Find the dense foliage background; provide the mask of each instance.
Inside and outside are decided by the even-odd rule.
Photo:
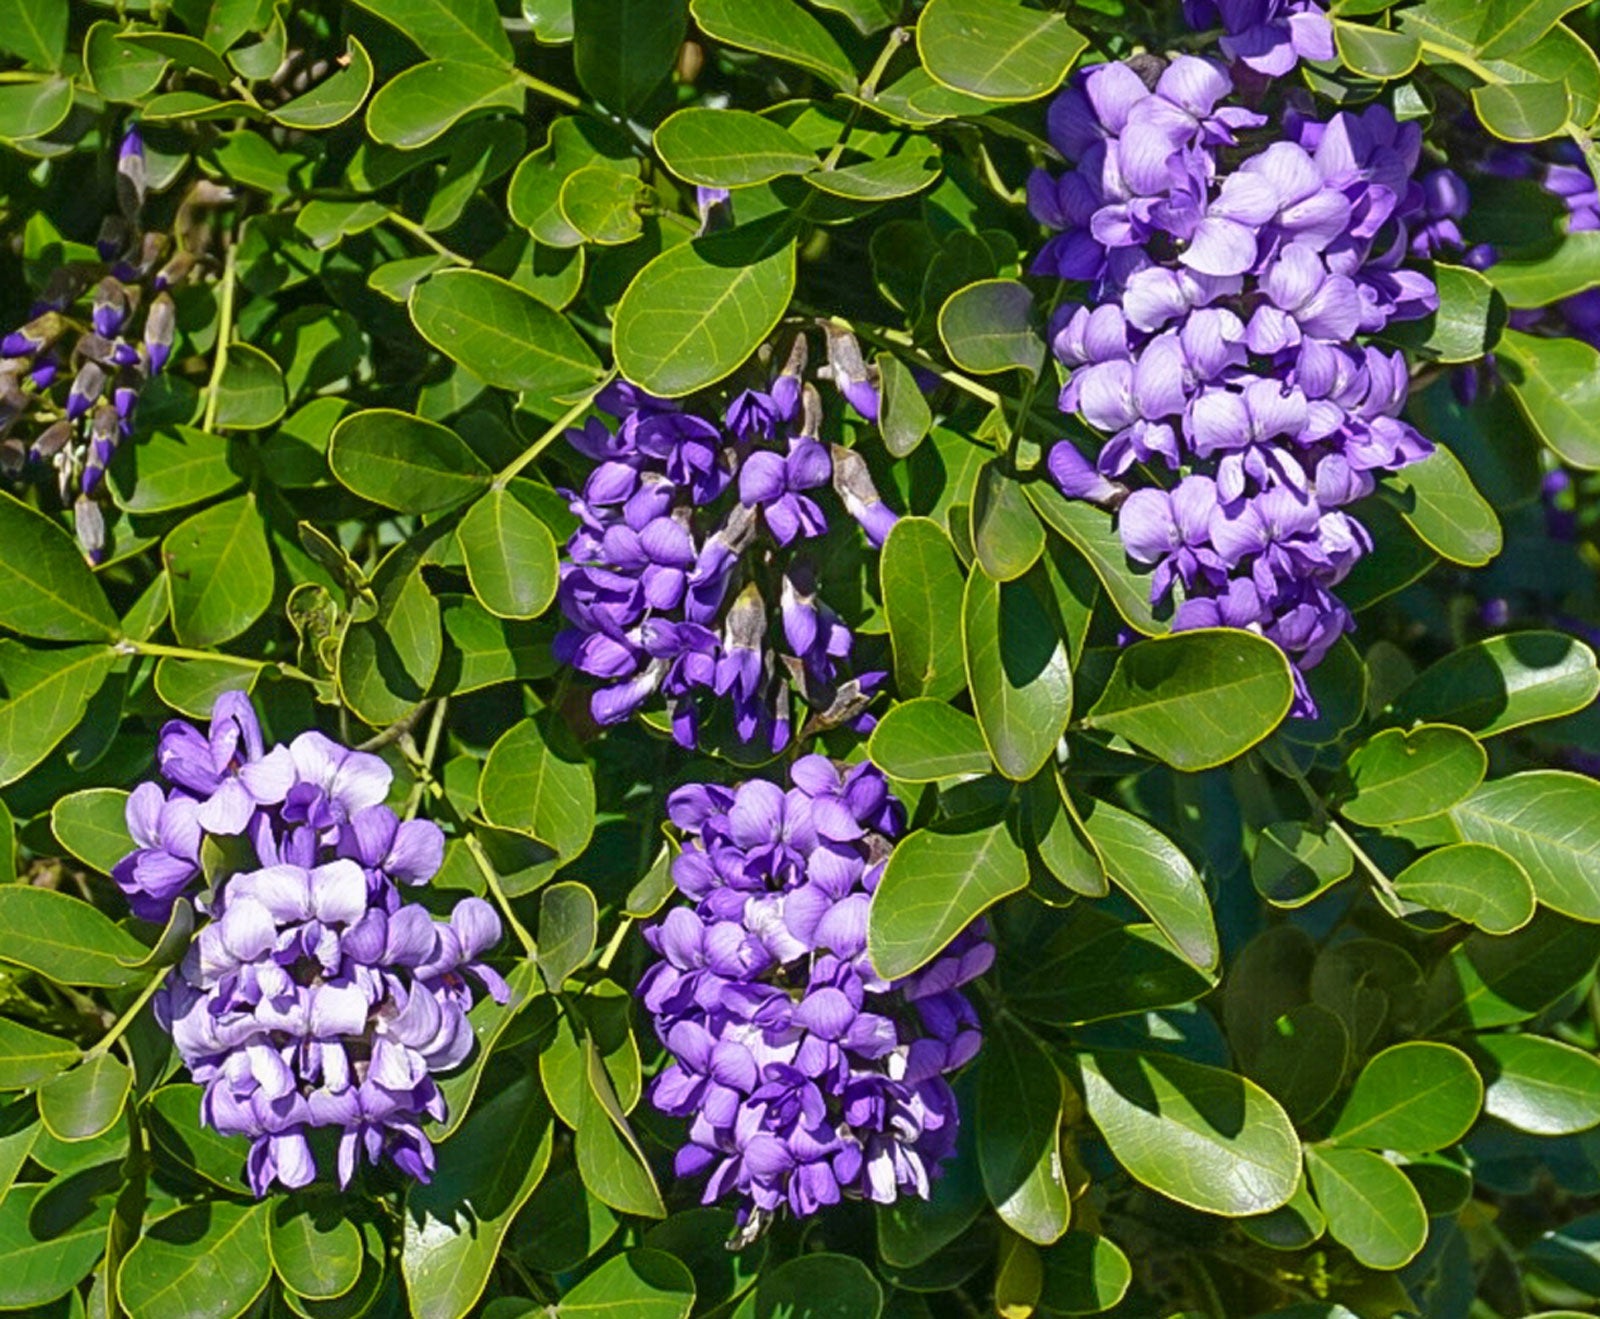
[[[1279,124],[1291,86],[1323,115],[1380,99],[1471,185],[1461,245],[1492,244],[1499,262],[1434,266],[1440,310],[1389,334],[1413,368],[1407,416],[1441,447],[1356,506],[1376,546],[1338,590],[1359,624],[1309,676],[1318,717],[1289,719],[1291,672],[1275,645],[1240,630],[1172,634],[1103,509],[1058,494],[1043,459],[1062,434],[1099,441],[1053,403],[1061,381],[1045,342],[1083,287],[1029,273],[1046,234],[1024,203],[1031,169],[1060,170],[1045,111],[1074,64],[1217,47],[1171,0],[522,0],[0,0],[0,304],[14,330],[65,286],[63,346],[90,323],[104,219],[151,236],[128,283],[154,324],[158,274],[171,299],[167,369],[142,382],[130,435],[53,430],[75,356],[51,394],[6,365],[0,549],[0,1307],[40,1316],[786,1316],[1160,1315],[1500,1319],[1600,1306],[1600,670],[1600,355],[1555,307],[1600,284],[1600,233],[1572,230],[1541,169],[1593,166],[1600,6],[1567,0],[1333,0],[1336,57],[1240,85]],[[425,901],[441,912],[468,893],[497,903],[509,935],[493,958],[513,993],[472,1009],[477,1049],[449,1079],[431,1186],[386,1170],[255,1200],[244,1181],[245,1143],[202,1126],[198,1095],[147,1005],[192,934],[186,904],[161,928],[133,920],[108,875],[133,845],[123,817],[168,718],[204,720],[222,691],[249,691],[273,741],[316,727],[389,762],[395,810],[437,821],[450,841]],[[639,933],[675,900],[665,798],[680,783],[776,777],[797,749],[878,764],[911,815],[872,904],[869,950],[887,977],[916,971],[983,912],[999,957],[974,990],[986,1043],[957,1079],[962,1138],[928,1202],[842,1203],[726,1251],[735,1213],[671,1171],[684,1126],[642,1099],[663,1052],[632,992],[655,955]],[[830,490],[817,574],[879,690],[805,713],[780,761],[711,720],[692,754],[673,743],[660,710],[600,729],[585,680],[552,658],[560,553],[591,460],[562,440],[617,377],[716,417],[736,388],[771,380],[797,331],[842,386],[864,372],[883,400],[875,423],[826,390],[820,438],[857,454],[900,523],[876,551]],[[144,144],[139,188],[118,153],[135,124]],[[104,485],[80,498],[82,467],[110,459]]]

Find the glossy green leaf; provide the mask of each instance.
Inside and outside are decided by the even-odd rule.
[[[818,191],[851,201],[866,203],[880,203],[911,196],[930,187],[939,179],[942,167],[940,154],[935,142],[919,137],[905,139],[890,153],[878,158],[803,174],[804,181]]]
[[[1600,692],[1600,669],[1591,648],[1563,632],[1524,631],[1488,638],[1456,649],[1418,676],[1396,699],[1391,713],[1399,722],[1429,721],[1451,723],[1484,738],[1539,721],[1557,718],[1586,708]]]
[[[298,96],[271,111],[274,120],[286,127],[302,131],[321,131],[335,127],[349,119],[363,104],[373,85],[374,73],[371,58],[359,40],[352,36],[347,39],[346,64]]]
[[[880,555],[879,571],[890,637],[893,645],[896,686],[902,695],[947,700],[967,686],[960,630],[949,625],[960,613],[965,582],[953,545],[938,523],[919,517],[904,517],[894,525]]]
[[[1591,1053],[1554,1039],[1528,1034],[1485,1034],[1475,1037],[1470,1047],[1486,1080],[1484,1112],[1523,1132],[1546,1137],[1569,1135],[1600,1125],[1600,1060]]]
[[[557,203],[563,221],[586,241],[601,246],[613,246],[629,243],[639,236],[644,228],[641,211],[648,203],[649,189],[632,174],[616,170],[606,164],[582,167],[566,178],[561,187]]]
[[[1175,768],[1191,771],[1210,768],[1235,758],[1265,738],[1286,716],[1293,699],[1293,682],[1286,658],[1275,645],[1251,633],[1230,629],[1201,629],[1138,643],[1122,652],[1109,683],[1087,717],[1087,723],[1121,735]]]
[[[978,1084],[978,1157],[987,1194],[1007,1225],[1029,1240],[1046,1246],[1060,1238],[1071,1219],[1071,1202],[1062,1170],[1059,1142],[1064,1100],[1064,1084],[1053,1062],[1032,1035],[1002,1021],[985,1042]]]
[[[1530,425],[1560,458],[1575,467],[1600,470],[1600,353],[1588,344],[1569,338],[1550,339],[1507,329],[1497,350],[1497,360],[1506,363],[1501,369],[1507,386]]]
[[[55,130],[67,119],[73,104],[72,83],[60,78],[49,78],[39,81],[21,81],[0,85],[0,139],[19,141],[38,138]]]
[[[434,522],[427,530],[396,546],[382,559],[370,583],[378,602],[375,615],[346,629],[338,655],[339,688],[345,703],[365,721],[376,728],[403,718],[428,695],[443,662],[444,647],[440,608],[419,570],[432,545],[450,528],[447,522]]]
[[[163,1152],[222,1189],[238,1194],[245,1191],[245,1166],[249,1143],[245,1138],[224,1136],[200,1122],[201,1087],[188,1084],[171,1084],[157,1089],[143,1112],[152,1138]]]
[[[1354,854],[1337,832],[1326,830],[1319,832],[1306,823],[1292,820],[1272,822],[1261,831],[1251,863],[1251,877],[1257,892],[1273,905],[1289,908],[1303,906],[1349,876],[1355,865]]]
[[[565,318],[527,292],[497,277],[474,270],[450,269],[439,272],[413,290],[409,302],[411,318],[421,336],[447,356],[465,365],[492,386],[545,394],[575,393],[596,384],[601,372],[597,357]]]
[[[938,332],[953,362],[964,370],[984,375],[1018,368],[1036,377],[1045,361],[1045,344],[1034,324],[1033,294],[1026,286],[1014,280],[994,279],[974,283],[953,293],[938,312]]]
[[[739,367],[774,329],[794,292],[796,251],[793,231],[787,217],[781,215],[671,247],[649,263],[630,284],[616,310],[613,331],[617,363],[624,376],[642,387],[664,397],[677,397],[717,382]]]
[[[197,512],[167,534],[162,550],[170,589],[172,627],[181,645],[204,648],[227,641],[246,631],[272,604],[274,570],[261,517],[254,494],[246,494]]]
[[[335,1198],[291,1195],[273,1202],[267,1228],[267,1245],[275,1272],[286,1288],[305,1299],[324,1300],[344,1296],[359,1282],[364,1253],[359,1229]]]
[[[1042,1254],[1043,1274],[1038,1304],[1040,1312],[1046,1316],[1096,1314],[1112,1309],[1122,1300],[1132,1282],[1132,1265],[1121,1249],[1108,1238],[1075,1229]]]
[[[1326,1217],[1330,1234],[1351,1250],[1356,1259],[1370,1268],[1390,1270],[1400,1268],[1416,1256],[1427,1239],[1428,1217],[1418,1192],[1399,1169],[1372,1151],[1314,1146],[1306,1151],[1307,1170],[1319,1205]]]
[[[109,875],[113,866],[136,847],[124,822],[128,793],[119,789],[82,789],[61,797],[52,805],[50,816],[52,831],[64,848],[93,870]]]
[[[1058,14],[1026,8],[1015,0],[931,0],[917,24],[917,46],[924,66],[936,81],[957,91],[989,101],[1009,102],[1034,100],[1056,90],[1088,42]]]
[[[1595,263],[1600,260],[1600,231],[1577,231],[1565,234],[1556,249],[1548,255],[1527,261],[1505,260],[1492,265],[1485,275],[1511,308],[1522,309],[1543,307],[1591,288],[1595,282]]]
[[[970,507],[970,537],[979,562],[984,572],[997,581],[1012,581],[1026,573],[1044,552],[1046,542],[1044,529],[1019,484],[1006,474],[996,462],[990,462],[980,471]]]
[[[579,84],[594,98],[613,111],[630,113],[640,108],[666,79],[676,60],[687,29],[687,0],[572,0],[574,67]]]
[[[870,757],[889,777],[905,782],[929,782],[946,777],[987,773],[992,763],[978,723],[970,716],[937,698],[918,698],[896,705],[886,712],[873,732],[869,744]]]
[[[119,41],[158,53],[182,67],[200,73],[222,87],[227,87],[233,77],[233,72],[222,56],[197,37],[175,32],[157,31],[138,31],[119,33]]]
[[[1600,863],[1600,781],[1573,773],[1544,770],[1523,772],[1485,784],[1451,810],[1451,817],[1465,840],[1494,846],[1510,855],[1526,871],[1541,904],[1581,920],[1600,920],[1600,889],[1593,881]]]
[[[1425,359],[1443,363],[1475,362],[1496,345],[1505,320],[1504,309],[1497,304],[1492,283],[1480,271],[1439,261],[1430,268],[1440,302],[1436,310],[1419,319],[1397,323],[1384,331],[1384,338]]]
[[[270,1208],[264,1204],[242,1205],[219,1199],[177,1211],[149,1226],[124,1259],[117,1276],[117,1295],[131,1319],[230,1319],[243,1314],[271,1280],[271,1265],[265,1237]]]
[[[14,1090],[30,1088],[46,1082],[76,1062],[81,1056],[81,1050],[70,1041],[39,1031],[7,1018],[0,1018],[0,1090]]]
[[[272,425],[282,417],[286,409],[287,395],[282,371],[274,360],[264,352],[247,344],[236,343],[229,346],[228,360],[219,384],[215,424],[218,429],[258,430]]]
[[[1568,13],[1583,6],[1583,0],[1489,0],[1484,12],[1482,27],[1478,29],[1474,43],[1482,57],[1494,58],[1518,52],[1534,44]]]
[[[588,843],[595,823],[595,789],[589,766],[583,760],[571,758],[549,744],[538,720],[525,719],[509,728],[491,749],[478,784],[479,800],[485,819],[499,827],[521,831],[553,847],[564,860],[576,857]]]
[[[884,352],[875,359],[878,369],[882,396],[879,423],[885,445],[893,456],[901,458],[913,452],[932,428],[932,413],[913,373],[896,357]]]
[[[380,505],[411,513],[437,512],[457,505],[481,493],[489,483],[489,469],[455,432],[438,423],[395,410],[379,408],[355,412],[343,418],[333,430],[328,449],[328,463],[335,476],[351,491]]]
[[[123,446],[110,471],[111,490],[120,508],[133,513],[156,513],[183,508],[229,491],[241,481],[240,474],[230,465],[228,440],[181,425],[143,437],[137,445]]]
[[[554,1128],[552,1117],[533,1078],[525,1076],[491,1094],[466,1120],[456,1138],[440,1150],[438,1169],[429,1185],[412,1184],[406,1196],[401,1261],[412,1319],[457,1319],[472,1309],[489,1281],[501,1244],[514,1216],[536,1189],[549,1164]]]
[[[1186,1206],[1229,1217],[1264,1213],[1286,1203],[1301,1178],[1300,1146],[1288,1117],[1266,1091],[1242,1076],[1169,1055],[1108,1052],[1078,1055],[1084,1104],[1119,1163],[1138,1181]]]
[[[1387,80],[1405,77],[1416,66],[1421,54],[1420,42],[1412,35],[1361,24],[1334,22],[1334,35],[1339,58],[1346,67],[1365,77]]]
[[[1477,843],[1457,843],[1429,851],[1394,878],[1395,891],[1405,900],[1432,910],[1445,912],[1490,934],[1505,935],[1525,926],[1535,913],[1535,892],[1527,874],[1515,860],[1497,848]]]
[[[1481,122],[1494,135],[1508,141],[1520,143],[1543,141],[1558,134],[1566,123],[1571,112],[1571,96],[1567,83],[1551,81],[1482,84],[1472,90],[1473,105]]]
[[[436,687],[462,694],[502,682],[547,677],[554,669],[549,651],[550,633],[543,626],[522,621],[501,619],[489,614],[473,597],[443,596],[439,601],[445,642]]]
[[[854,1319],[878,1319],[883,1307],[883,1290],[869,1269],[854,1257],[839,1254],[813,1253],[794,1258],[765,1273],[733,1314],[733,1319]]]
[[[158,84],[169,63],[166,57],[119,40],[116,23],[102,20],[91,25],[84,43],[84,61],[95,90],[108,101],[125,102],[138,101],[150,93]]]
[[[0,728],[0,784],[12,783],[40,763],[77,725],[112,668],[115,653],[108,646],[82,646],[46,651],[33,650],[8,639],[0,639]]]
[[[39,1092],[39,1112],[44,1125],[56,1139],[67,1142],[89,1141],[108,1131],[121,1116],[133,1082],[133,1073],[121,1059],[103,1053],[87,1057],[85,1061],[47,1082]]]
[[[43,70],[59,70],[64,56],[68,31],[69,9],[68,0],[5,0],[0,5],[0,48],[23,59],[31,67]]]
[[[1490,563],[1503,549],[1503,535],[1497,513],[1477,491],[1464,467],[1451,451],[1440,444],[1429,457],[1384,480],[1384,487],[1413,531],[1427,546],[1449,561],[1475,567]]]
[[[1450,725],[1427,724],[1408,729],[1388,728],[1376,734],[1351,752],[1347,767],[1355,794],[1339,806],[1342,814],[1355,823],[1374,827],[1400,824],[1440,814],[1462,800],[1483,781],[1488,762],[1485,750],[1471,735]]]
[[[520,112],[525,94],[523,86],[497,67],[436,58],[406,70],[380,88],[366,110],[367,131],[376,142],[408,150],[426,146],[451,130],[466,117],[496,111]]]
[[[0,886],[0,927],[9,932],[0,945],[0,960],[22,966],[67,985],[118,987],[141,982],[147,977],[128,968],[143,957],[147,949],[95,907],[63,892],[22,885]]]
[[[582,1043],[586,1084],[583,1088],[574,1145],[578,1168],[586,1187],[614,1209],[646,1217],[661,1218],[667,1214],[646,1154],[632,1130],[594,1039],[586,1035]]]
[[[1042,603],[1027,582],[998,583],[984,572],[973,572],[967,581],[962,606],[962,633],[967,679],[977,717],[995,764],[1005,776],[1019,782],[1032,778],[1051,756],[1072,714],[1073,682],[1065,647]]]
[[[969,833],[947,833],[924,829],[911,834],[896,846],[872,899],[868,928],[868,949],[874,967],[885,979],[897,979],[925,965],[992,904],[1027,885],[1026,857],[1003,823]]]
[[[539,944],[538,962],[540,972],[551,992],[558,992],[566,981],[588,958],[595,948],[598,923],[598,911],[594,894],[583,884],[563,881],[541,890],[537,932]]]
[[[1220,958],[1219,942],[1205,886],[1185,854],[1158,830],[1140,818],[1107,802],[1095,801],[1093,811],[1084,818],[1085,829],[1104,859],[1111,881],[1135,901],[1187,959],[1203,972],[1216,968]]]
[[[599,167],[638,178],[640,163],[630,152],[630,142],[609,125],[586,117],[570,117],[555,120],[550,127],[546,143],[519,163],[507,190],[507,204],[512,220],[528,229],[540,243],[557,249],[578,247],[585,239],[560,213],[560,194],[568,177],[584,167]]]
[[[1438,962],[1428,980],[1418,1014],[1420,1027],[1429,1030],[1470,1025],[1481,1030],[1528,1020],[1563,996],[1593,973],[1600,950],[1600,928],[1541,910],[1528,925],[1506,937],[1473,932]]]
[[[46,1305],[70,1291],[91,1269],[104,1252],[112,1208],[110,1197],[100,1196],[75,1204],[60,1222],[52,1223],[49,1236],[36,1235],[31,1224],[35,1207],[51,1189],[47,1186],[13,1185],[0,1202],[0,1306],[33,1314],[47,1314]]]
[[[762,183],[782,176],[803,173],[817,167],[817,157],[787,129],[769,119],[746,111],[692,107],[674,113],[655,130],[653,145],[671,172],[688,182],[711,187],[735,188]]]
[[[558,1309],[562,1319],[686,1319],[695,1302],[694,1279],[681,1261],[658,1249],[635,1249],[609,1259],[562,1296]]]
[[[0,492],[0,538],[9,550],[0,560],[0,626],[27,636],[56,641],[82,641],[108,639],[118,634],[117,620],[101,588],[69,535],[52,519],[21,503],[8,493]]]
[[[1048,872],[1070,892],[1090,897],[1104,897],[1110,888],[1104,857],[1084,826],[1062,778],[1053,767],[1047,766],[1028,786],[1024,800],[1023,820],[1029,848]]]
[[[558,584],[558,563],[556,543],[548,527],[511,492],[496,486],[471,506],[458,527],[457,536],[473,593],[490,613],[503,618],[526,619],[542,614],[554,600]]]
[[[512,63],[512,49],[503,29],[493,0],[357,0],[361,6],[389,23],[406,36],[428,58],[446,59],[491,66],[509,67]]]
[[[1331,1144],[1355,1148],[1393,1150],[1403,1154],[1422,1154],[1454,1144],[1477,1118],[1483,1099],[1483,1085],[1469,1059],[1456,1048],[1432,1041],[1415,1041],[1392,1046],[1373,1057],[1363,1069],[1338,1114],[1329,1137]]]
[[[1150,605],[1148,578],[1133,571],[1110,514],[1082,500],[1068,500],[1048,482],[1038,481],[1028,484],[1027,494],[1046,524],[1064,538],[1088,562],[1120,617],[1134,630],[1148,637],[1168,631],[1167,624],[1155,618]]]
[[[706,34],[731,46],[751,50],[803,68],[843,91],[854,91],[857,76],[848,56],[824,26],[794,0],[691,0],[690,10],[696,24]]]

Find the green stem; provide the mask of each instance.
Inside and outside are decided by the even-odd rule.
[[[258,672],[269,668],[277,670],[280,674],[313,684],[317,679],[295,666],[277,660],[261,660],[220,652],[210,652],[153,642],[125,638],[116,643],[115,649],[122,654],[174,659],[178,660],[222,663],[254,670]]]
[[[943,365],[917,348],[911,334],[884,327],[866,326],[848,321],[838,316],[830,316],[796,303],[796,310],[818,319],[829,320],[863,340],[881,347],[892,347],[913,364],[929,372],[973,397],[993,407],[1000,403],[1002,395],[967,376]]]
[[[1350,850],[1352,854],[1369,874],[1377,886],[1396,908],[1400,907],[1402,900],[1387,875],[1359,844],[1348,830],[1330,815],[1327,820],[1329,828],[1338,835]]]
[[[1044,374],[1049,367],[1049,352],[1039,370],[1028,377],[1018,407],[1017,417],[1013,426],[1008,444],[1007,459],[1012,471],[1016,470],[1017,453],[1024,435],[1034,402]],[[1056,289],[1045,312],[1045,323],[1048,328],[1065,290],[1065,281],[1057,281]]]
[[[875,98],[879,83],[893,57],[910,38],[911,34],[907,28],[896,27],[891,30],[887,44],[878,56],[871,70],[858,87],[858,96],[863,100],[870,102]]]
[[[220,403],[220,387],[227,366],[233,323],[237,272],[235,247],[230,246],[226,253],[220,289],[220,305],[217,335],[211,374],[206,389],[206,402],[201,429],[208,433],[213,432]]]
[[[425,791],[435,782],[432,772],[432,766],[438,749],[448,705],[448,697],[443,697],[436,703],[423,749],[419,758],[418,777],[409,795],[403,814],[404,819],[409,820],[415,817]]]
[[[609,970],[633,922],[633,917],[623,916],[597,963],[598,970],[603,973]]]
[[[85,1059],[92,1058],[106,1054],[128,1028],[165,981],[172,967],[163,967],[147,984],[127,1010],[116,1020],[99,1042],[86,1052]]]
[[[523,946],[528,959],[537,959],[537,947],[536,942],[517,917],[501,885],[499,877],[476,835],[465,834],[466,846],[484,876],[486,883],[515,935]]]
[[[457,265],[469,267],[473,264],[471,260],[455,252],[446,246],[422,225],[399,213],[390,211],[387,217],[388,221],[432,249],[435,253]]]
[[[537,439],[494,478],[493,488],[502,490],[547,448],[581,417],[593,403],[596,397],[612,382],[617,373],[614,367],[602,380],[577,401]]]
[[[590,107],[580,98],[571,93],[520,70],[514,70],[514,75],[517,81],[529,90],[565,106],[570,109],[589,109]]]

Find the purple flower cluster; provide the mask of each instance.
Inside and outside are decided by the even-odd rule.
[[[135,128],[126,134],[118,151],[117,174],[119,211],[106,219],[99,238],[100,270],[78,263],[57,269],[24,325],[0,338],[0,471],[15,477],[30,462],[52,466],[63,503],[73,503],[78,538],[85,553],[97,561],[104,549],[104,518],[98,498],[108,464],[121,442],[131,433],[132,413],[143,386],[165,368],[175,337],[175,305],[165,288],[191,260],[185,255],[157,269],[167,242],[161,234],[141,234],[138,223],[147,187],[143,144]],[[69,308],[87,293],[90,328],[65,347]],[[30,411],[46,425],[28,444],[11,432]],[[144,313],[138,334],[133,329],[141,304]]]
[[[1324,61],[1336,58],[1332,24],[1318,0],[1184,0],[1185,19],[1193,29],[1211,29],[1219,26],[1224,30],[1219,43],[1226,56],[1264,77],[1275,78],[1289,74],[1301,60]]]
[[[696,746],[706,705],[725,703],[738,741],[783,750],[793,735],[790,689],[793,684],[821,727],[859,722],[882,673],[849,674],[854,634],[819,596],[815,565],[795,548],[826,533],[830,522],[818,497],[829,484],[875,546],[880,545],[897,517],[879,497],[863,460],[852,450],[820,441],[821,398],[803,376],[807,351],[803,336],[768,389],[746,389],[730,401],[720,422],[621,384],[606,391],[599,406],[620,421],[614,430],[597,417],[567,438],[594,465],[580,491],[567,493],[580,525],[567,543],[559,599],[569,625],[554,642],[557,658],[603,683],[592,695],[591,714],[602,725],[622,722],[657,697],[663,698],[676,740],[687,749]],[[852,339],[830,335],[830,375],[846,398],[865,415],[876,415],[877,393]]]
[[[116,866],[113,877],[140,918],[164,921],[178,897],[189,894],[208,918],[154,1004],[195,1081],[204,1087],[201,1118],[220,1132],[249,1136],[248,1180],[258,1196],[276,1182],[293,1189],[318,1175],[308,1136],[314,1128],[338,1128],[337,1170],[341,1186],[348,1184],[363,1154],[374,1165],[387,1156],[402,1172],[426,1182],[435,1163],[423,1121],[447,1117],[436,1077],[467,1059],[475,1040],[466,1016],[474,997],[463,973],[472,973],[498,1002],[507,1001],[506,983],[478,958],[501,938],[500,919],[484,900],[465,897],[445,921],[402,899],[398,886],[426,884],[442,863],[444,837],[432,822],[400,819],[384,802],[393,775],[381,758],[348,749],[312,730],[268,751],[248,697],[230,692],[218,698],[207,733],[176,720],[162,728],[157,759],[169,789],[147,781],[130,794],[126,823],[139,847]],[[253,853],[251,866],[217,876],[203,893],[194,893],[202,878],[201,847],[207,837],[236,840],[223,854]]]
[[[1181,587],[1173,627],[1230,626],[1254,629],[1278,643],[1302,671],[1311,669],[1354,621],[1332,590],[1370,546],[1369,534],[1344,508],[1373,491],[1377,477],[1425,457],[1432,445],[1400,417],[1410,382],[1405,356],[1355,342],[1395,322],[1422,317],[1438,307],[1432,279],[1405,266],[1412,224],[1427,221],[1425,189],[1413,180],[1422,134],[1379,105],[1323,123],[1290,110],[1280,139],[1250,153],[1240,135],[1264,125],[1264,116],[1226,103],[1232,83],[1218,64],[1186,55],[1164,66],[1152,86],[1125,62],[1099,65],[1078,78],[1049,111],[1050,139],[1075,167],[1060,177],[1038,169],[1028,182],[1031,212],[1058,233],[1041,249],[1033,270],[1088,284],[1087,304],[1063,312],[1054,327],[1053,351],[1070,373],[1060,404],[1109,437],[1092,463],[1067,441],[1052,450],[1048,466],[1064,493],[1119,509],[1119,531],[1130,558],[1153,570],[1151,601],[1165,605]],[[1299,712],[1312,708],[1301,679]]]
[[[928,1195],[929,1179],[954,1146],[959,1112],[945,1076],[972,1058],[982,1042],[977,1016],[959,987],[988,969],[994,955],[980,922],[964,932],[932,964],[893,983],[876,975],[866,954],[868,906],[905,816],[880,772],[865,763],[843,771],[819,754],[795,761],[789,790],[759,779],[731,789],[710,783],[685,786],[669,796],[668,815],[686,837],[672,875],[691,905],[676,907],[644,937],[662,956],[638,986],[671,1059],[653,1082],[652,1101],[663,1113],[692,1120],[674,1167],[681,1178],[709,1174],[704,1202],[736,1195],[747,1240],[785,1206],[802,1216],[847,1197],[889,1204],[903,1194]]]

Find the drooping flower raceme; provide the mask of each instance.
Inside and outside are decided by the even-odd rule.
[[[251,1138],[246,1174],[254,1191],[305,1185],[318,1175],[307,1135],[316,1127],[338,1128],[337,1179],[346,1186],[363,1158],[375,1165],[386,1158],[403,1172],[426,1182],[435,1163],[424,1123],[448,1115],[435,1077],[465,1061],[472,1049],[470,973],[501,1003],[507,999],[505,982],[480,957],[500,939],[500,919],[481,898],[463,898],[445,921],[403,898],[399,887],[426,883],[442,863],[444,839],[436,824],[400,818],[384,803],[392,773],[379,757],[351,750],[312,730],[269,750],[247,696],[230,692],[218,698],[207,733],[175,720],[162,729],[157,759],[169,789],[147,781],[130,794],[126,821],[139,847],[115,867],[114,878],[140,918],[165,921],[178,897],[189,896],[206,919],[154,1005],[195,1081],[204,1087],[201,1118],[219,1131]],[[236,839],[254,858],[201,891],[201,846],[207,836]]]
[[[878,496],[864,462],[850,449],[821,442],[821,399],[804,379],[805,341],[800,337],[783,370],[766,389],[746,389],[733,398],[719,421],[622,385],[601,395],[600,408],[620,420],[614,430],[597,418],[568,435],[572,446],[595,463],[580,491],[567,492],[580,525],[567,543],[559,600],[569,626],[555,640],[556,657],[601,682],[590,703],[598,724],[621,723],[658,698],[664,702],[678,744],[693,748],[707,711],[725,705],[736,740],[782,750],[794,735],[791,684],[822,726],[862,723],[864,707],[883,674],[850,672],[854,635],[819,596],[816,566],[801,547],[828,531],[829,520],[819,497],[830,484],[873,544],[880,544],[896,518]],[[853,406],[876,408],[874,389],[856,353],[830,345],[832,377]]]
[[[1332,590],[1370,546],[1370,536],[1344,508],[1373,491],[1378,477],[1426,456],[1432,445],[1400,417],[1410,383],[1405,357],[1357,341],[1438,306],[1432,279],[1406,266],[1411,226],[1430,220],[1424,190],[1413,182],[1421,133],[1378,104],[1324,123],[1290,111],[1282,138],[1247,151],[1265,117],[1229,103],[1231,80],[1215,62],[1185,55],[1160,68],[1152,86],[1128,63],[1101,64],[1078,78],[1049,111],[1051,140],[1075,166],[1062,177],[1036,170],[1028,186],[1032,213],[1058,232],[1035,258],[1034,271],[1085,283],[1088,296],[1057,318],[1052,348],[1070,373],[1060,403],[1108,438],[1092,460],[1066,441],[1051,451],[1049,469],[1064,493],[1115,508],[1128,556],[1152,571],[1152,602],[1173,609],[1174,628],[1228,625],[1257,630],[1281,645],[1302,672],[1315,666],[1354,621]],[[1298,675],[1300,713],[1311,711],[1310,695]]]
[[[981,1041],[978,1019],[960,987],[989,968],[994,954],[981,923],[967,929],[931,964],[901,981],[884,981],[873,969],[866,952],[868,907],[905,816],[880,772],[866,763],[843,771],[823,755],[807,755],[794,762],[789,789],[761,779],[733,788],[701,783],[677,789],[668,799],[669,816],[685,837],[672,876],[689,903],[675,907],[645,937],[662,959],[645,974],[638,991],[671,1058],[653,1083],[652,1100],[661,1112],[690,1119],[688,1141],[676,1155],[677,1176],[706,1178],[705,1203],[736,1196],[745,1237],[759,1232],[784,1206],[800,1217],[847,1197],[888,1204],[905,1194],[927,1197],[930,1178],[954,1146],[959,1113],[946,1076],[973,1057]]]

